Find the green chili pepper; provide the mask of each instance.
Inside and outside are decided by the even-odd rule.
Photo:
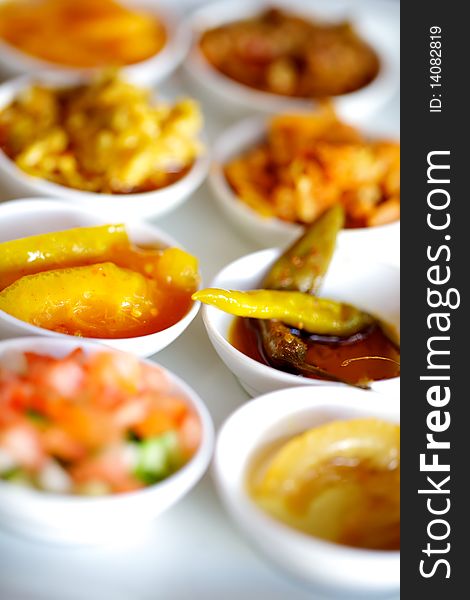
[[[337,235],[344,224],[344,209],[338,203],[328,210],[308,228],[302,237],[297,241],[276,261],[263,282],[263,287],[267,289],[298,291],[306,293],[315,294],[318,290],[329,265],[334,252]]]
[[[264,287],[275,290],[288,289],[313,294],[317,292],[328,269],[334,250],[337,234],[344,224],[344,212],[341,206],[336,206],[325,212],[275,263],[263,282]],[[265,355],[271,365],[284,370],[289,370],[301,375],[310,375],[344,383],[349,383],[306,361],[308,345],[301,337],[295,334],[283,322],[258,320],[258,328]],[[359,383],[356,387],[370,389],[367,383]],[[309,278],[309,267],[312,273]]]
[[[327,211],[277,260],[263,282],[264,287],[271,289],[288,289],[313,294],[317,291],[327,270],[333,254],[338,231],[344,226],[344,211],[340,205]],[[269,363],[276,368],[293,371],[301,375],[310,375],[344,383],[341,379],[306,361],[308,347],[306,342],[296,335],[282,322],[271,320],[258,320],[257,324],[264,352]]]
[[[373,318],[369,315],[350,305],[309,295],[301,292],[269,290],[236,291],[209,288],[197,292],[193,295],[193,299],[211,305],[224,311],[237,316],[261,319],[273,319],[278,320],[294,328],[301,329],[313,334],[346,337],[354,334],[362,330],[373,322]]]

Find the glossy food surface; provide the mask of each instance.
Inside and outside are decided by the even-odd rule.
[[[303,433],[289,440],[281,440],[260,452],[254,459],[247,476],[247,487],[252,498],[263,510],[286,524],[307,534],[340,544],[361,548],[381,550],[398,550],[400,545],[400,429],[398,425],[373,419],[358,419],[349,421],[334,421]]]
[[[307,346],[305,362],[313,367],[317,367],[332,375],[352,384],[357,384],[397,377],[400,373],[400,352],[397,346],[383,331],[379,325],[374,324],[357,334],[344,338],[328,336],[309,335],[294,329],[287,329],[286,336],[298,336]],[[310,378],[322,378],[320,374],[312,373],[300,367],[296,370],[293,364],[270,359],[265,349],[258,324],[255,320],[243,318],[236,318],[233,322],[229,335],[229,340],[237,349],[258,362],[299,375]]]
[[[132,245],[122,224],[73,229],[34,236],[0,244],[0,309],[13,316],[36,326],[66,334],[95,338],[119,338],[134,337],[158,332],[178,322],[192,306],[191,296],[199,282],[197,259],[178,248],[142,249]]]

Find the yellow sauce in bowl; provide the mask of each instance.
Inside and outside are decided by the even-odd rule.
[[[247,486],[249,494],[256,504],[270,515],[287,525],[306,534],[343,545],[359,548],[378,550],[400,550],[400,462],[399,425],[373,419],[357,419],[348,421],[335,421],[310,430],[288,440],[281,440],[263,449],[251,463],[247,477]]]

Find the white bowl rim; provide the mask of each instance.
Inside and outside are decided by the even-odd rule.
[[[32,188],[42,195],[49,196],[62,197],[76,202],[87,200],[119,203],[129,201],[137,203],[150,200],[164,204],[170,194],[177,196],[184,192],[188,187],[193,191],[198,188],[206,176],[210,165],[210,154],[205,133],[203,129],[198,136],[204,144],[204,150],[194,161],[187,172],[175,182],[161,188],[144,192],[121,194],[116,194],[93,192],[65,186],[43,178],[30,175],[17,166],[13,160],[0,149],[0,168],[14,181]],[[64,76],[57,71],[50,70],[31,74],[21,75],[0,84],[0,112],[9,101],[8,96],[15,99],[16,95],[36,82],[50,85],[49,80],[56,88],[67,88],[88,80],[81,72],[67,74],[64,82]],[[121,72],[121,78],[131,81],[125,72]],[[7,98],[6,102],[1,100],[3,93]],[[156,96],[155,92],[152,88],[152,95]],[[147,87],[138,84],[137,87]]]
[[[334,412],[343,410],[357,415],[345,417],[336,416],[326,422],[371,417],[399,423],[400,411],[392,396],[376,391],[369,392],[355,388],[347,390],[338,386],[326,387],[316,391],[313,397],[310,385],[273,391],[257,397],[236,409],[223,423],[218,431],[211,470],[219,491],[224,497],[228,497],[227,488],[237,488],[237,502],[244,502],[240,508],[247,513],[249,518],[258,521],[265,530],[270,529],[278,535],[314,547],[333,558],[341,553],[345,560],[360,560],[364,558],[380,561],[397,562],[400,556],[400,550],[376,550],[351,547],[319,538],[297,530],[269,515],[255,504],[244,487],[244,478],[250,459],[262,448],[263,443],[253,444],[244,460],[242,477],[236,481],[228,479],[221,464],[222,460],[221,455],[226,436],[252,413],[272,410],[273,405],[288,405],[288,410],[260,432],[259,439],[276,424],[282,424],[295,414],[319,411]],[[356,395],[357,399],[331,400],[328,396],[338,397]],[[377,403],[376,395],[383,396],[384,403]],[[319,398],[323,393],[327,397]],[[285,401],[288,394],[289,400]]]
[[[187,17],[185,24],[192,33],[192,43],[184,68],[190,73],[204,78],[213,85],[223,86],[224,90],[232,95],[246,107],[262,106],[269,111],[275,111],[289,106],[301,109],[312,105],[316,98],[307,98],[291,97],[255,89],[238,82],[222,73],[212,66],[203,54],[199,47],[200,32],[207,30],[197,25],[205,20],[214,21],[210,28],[254,15],[264,8],[275,5],[295,13],[312,16],[319,20],[325,19],[314,16],[319,7],[301,3],[297,0],[293,3],[288,0],[275,0],[271,3],[264,0],[253,0],[240,2],[240,0],[224,0],[223,4],[211,0],[197,8]],[[374,79],[368,84],[357,90],[348,93],[335,96],[334,101],[344,101],[350,99],[360,98],[382,88],[395,88],[398,71],[398,64],[397,59],[375,45],[370,43],[380,60],[380,70]],[[214,19],[213,12],[219,13],[219,19]],[[233,12],[237,13],[236,19],[233,18]],[[229,13],[225,15],[224,8]]]
[[[327,380],[319,379],[310,379],[282,371],[268,365],[259,362],[245,354],[233,346],[214,324],[210,314],[210,309],[217,310],[205,304],[202,308],[202,315],[204,323],[207,329],[224,348],[227,349],[234,358],[243,362],[252,370],[257,370],[261,376],[270,379],[275,378],[283,383],[298,387],[304,387],[299,385],[299,381],[305,381],[305,386],[310,388],[310,386],[323,387],[340,387],[344,389],[356,389],[350,384]],[[281,254],[282,249],[278,248],[268,248],[253,252],[238,258],[228,264],[217,273],[210,283],[210,287],[219,287],[215,284],[224,274],[228,270],[234,267],[236,263],[244,261],[255,256],[257,257],[265,254],[267,258],[272,257],[273,260]],[[369,392],[376,391],[376,385],[385,382],[400,381],[400,376],[392,378],[371,381]],[[390,271],[399,272],[399,267],[381,260],[373,260],[374,263]],[[340,252],[341,248],[338,247],[336,252]]]
[[[68,506],[88,506],[109,503],[114,505],[127,503],[137,497],[153,494],[165,488],[172,487],[173,483],[184,478],[195,470],[192,478],[194,484],[201,477],[209,465],[213,451],[214,439],[214,428],[211,416],[204,402],[191,386],[179,376],[160,364],[144,358],[137,358],[142,362],[163,372],[183,393],[185,399],[194,410],[201,422],[203,435],[198,449],[188,462],[177,471],[158,483],[133,491],[101,496],[78,496],[45,492],[13,485],[0,480],[0,493],[19,494],[24,498],[49,504],[53,504],[66,502]],[[78,347],[82,348],[87,352],[97,353],[101,352],[126,353],[83,338],[57,340],[51,337],[37,336],[27,336],[4,340],[0,340],[0,360],[3,351],[12,350],[25,351],[25,347],[33,351],[38,342],[52,347],[56,345],[65,349],[69,352]]]
[[[57,200],[44,198],[26,198],[0,203],[0,219],[3,214],[24,213],[28,211],[46,210],[55,211],[59,209],[81,214],[102,221],[104,225],[107,221],[102,214],[96,214],[89,209],[63,203]],[[182,325],[188,326],[196,316],[200,307],[200,302],[193,302],[189,310],[180,320],[165,329],[142,336],[119,338],[90,338],[84,337],[76,338],[86,343],[104,343],[114,341],[132,340],[137,343],[150,337],[165,333],[171,333]],[[74,339],[74,336],[39,327],[17,318],[0,309],[0,317],[8,324],[24,330],[31,335],[67,340]],[[177,241],[150,222],[136,219],[132,221],[128,219],[128,223],[135,223],[145,227],[161,240],[166,247],[174,247],[183,248]]]
[[[165,29],[166,39],[163,47],[153,55],[141,61],[122,66],[121,70],[132,76],[133,71],[143,68],[161,69],[163,78],[176,68],[183,60],[189,49],[189,32],[184,22],[177,19],[176,15],[167,4],[156,4],[152,2],[140,0],[140,4],[136,7],[152,13],[159,19]],[[104,67],[95,67],[90,68],[82,67],[75,67],[51,62],[31,55],[12,45],[0,37],[0,51],[1,57],[0,62],[17,71],[28,72],[40,70],[53,70],[59,73],[79,73],[85,75],[89,75],[98,71]],[[123,4],[132,6],[131,2],[124,0]]]
[[[251,116],[240,120],[230,125],[218,136],[213,145],[212,152],[212,160],[208,180],[211,187],[218,200],[223,204],[232,203],[232,208],[261,228],[265,228],[282,233],[300,234],[304,227],[302,224],[289,222],[276,217],[266,217],[257,213],[254,209],[250,208],[234,191],[229,184],[223,172],[223,167],[229,158],[239,156],[248,149],[252,148],[253,144],[231,144],[230,140],[241,132],[251,132],[252,136],[261,139],[262,135],[266,130],[269,117]],[[339,235],[359,235],[369,232],[383,233],[395,228],[400,222],[400,218],[398,220],[378,226],[343,229]],[[380,136],[380,129],[364,123],[356,126],[366,133],[375,131]],[[313,111],[303,108],[299,113],[310,113]],[[388,136],[384,133],[384,139]]]

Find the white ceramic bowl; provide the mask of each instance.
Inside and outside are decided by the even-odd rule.
[[[213,160],[210,171],[209,182],[218,205],[230,223],[244,236],[261,247],[285,247],[289,245],[301,235],[304,227],[272,217],[263,217],[238,198],[225,177],[223,167],[229,161],[260,142],[266,133],[267,123],[265,118],[256,117],[242,120],[228,128],[215,143],[212,153]],[[399,257],[400,233],[400,222],[374,227],[342,230],[338,237],[338,244],[352,250],[367,253],[373,250],[375,256],[398,263]],[[368,125],[361,127],[362,131],[371,138],[390,138],[389,132],[381,131]]]
[[[224,24],[254,16],[266,8],[275,5],[305,17],[328,22],[336,22],[346,19],[350,20],[361,37],[370,43],[377,53],[381,63],[380,72],[372,82],[358,91],[336,97],[335,104],[344,115],[358,118],[367,116],[389,100],[398,89],[399,75],[399,28],[398,9],[386,2],[352,2],[345,0],[308,0],[274,0],[226,0],[222,2],[213,2],[195,11],[188,19],[187,24],[193,33],[193,41],[191,50],[184,64],[185,70],[191,81],[205,97],[223,104],[225,110],[230,109],[234,112],[257,112],[270,113],[286,110],[311,108],[313,101],[309,99],[296,99],[259,91],[238,83],[221,73],[210,65],[199,48],[199,40],[203,32]]]
[[[319,295],[340,301],[347,302],[376,316],[399,332],[400,320],[400,276],[398,267],[375,261],[372,257],[367,260],[338,248],[332,260]],[[228,340],[229,333],[234,317],[211,306],[204,306],[202,312],[204,321],[210,340],[221,359],[239,380],[244,389],[252,396],[258,395],[289,387],[308,385],[318,387],[342,386],[340,384],[324,380],[311,379],[281,371],[259,362],[247,356],[235,348]],[[258,289],[264,277],[281,252],[276,249],[268,249],[247,255],[231,263],[218,273],[210,287],[240,290]],[[391,379],[371,382],[371,389],[395,394],[399,388],[399,377]]]
[[[159,366],[153,365],[162,370],[195,411],[202,425],[202,436],[201,445],[191,460],[177,472],[162,482],[134,492],[98,497],[86,497],[51,494],[21,487],[0,480],[0,525],[23,535],[41,538],[51,542],[92,544],[116,541],[139,532],[156,517],[190,491],[203,475],[211,459],[213,444],[213,427],[210,415],[200,397],[180,378]],[[0,363],[11,364],[15,357],[26,351],[42,353],[56,357],[62,357],[78,347],[83,348],[88,354],[103,351],[103,346],[76,339],[59,339],[32,337],[0,342]]]
[[[269,516],[256,506],[247,493],[245,484],[248,467],[257,451],[276,440],[296,435],[308,429],[336,419],[373,417],[399,423],[399,399],[371,392],[335,386],[318,388],[307,387],[278,391],[258,398],[244,405],[229,417],[218,434],[212,471],[218,491],[229,513],[255,547],[279,567],[312,586],[315,591],[338,597],[363,599],[367,597],[379,598],[399,591],[399,551],[375,551],[350,548],[315,538],[296,531]]]
[[[158,53],[143,61],[122,68],[123,73],[136,84],[149,85],[159,83],[172,73],[184,59],[189,49],[190,41],[190,32],[173,11],[161,3],[157,3],[153,0],[120,0],[124,4],[135,9],[141,9],[155,15],[164,25],[167,35],[166,43]],[[5,78],[28,74],[32,74],[42,70],[54,70],[63,77],[77,72],[89,74],[97,70],[63,66],[36,58],[12,46],[0,38],[0,75]]]
[[[119,195],[89,192],[71,188],[37,177],[29,175],[19,168],[5,153],[0,150],[0,183],[4,189],[3,196],[10,199],[34,196],[53,198],[88,209],[103,215],[113,215],[114,219],[127,219],[159,217],[173,210],[189,197],[199,186],[206,176],[210,162],[208,150],[197,158],[187,174],[174,183],[158,190],[146,192]],[[84,81],[83,77],[76,75],[65,76],[49,70],[38,75],[20,77],[0,85],[0,110],[10,103],[21,91],[36,83],[57,87],[72,86]]]
[[[36,199],[27,199],[0,204],[0,242],[48,232],[64,230],[70,228],[120,222],[112,215],[111,219],[95,215],[90,211],[48,200]],[[166,347],[182,334],[197,314],[199,308],[198,303],[194,303],[186,315],[178,322],[164,330],[148,335],[129,338],[105,339],[81,339],[92,342],[100,342],[115,349],[133,353],[139,356],[150,356]],[[0,339],[23,336],[39,335],[65,339],[71,339],[69,335],[58,333],[34,326],[16,318],[0,310]],[[131,240],[137,244],[165,247],[179,245],[176,241],[153,225],[135,221],[126,221],[125,224]]]

